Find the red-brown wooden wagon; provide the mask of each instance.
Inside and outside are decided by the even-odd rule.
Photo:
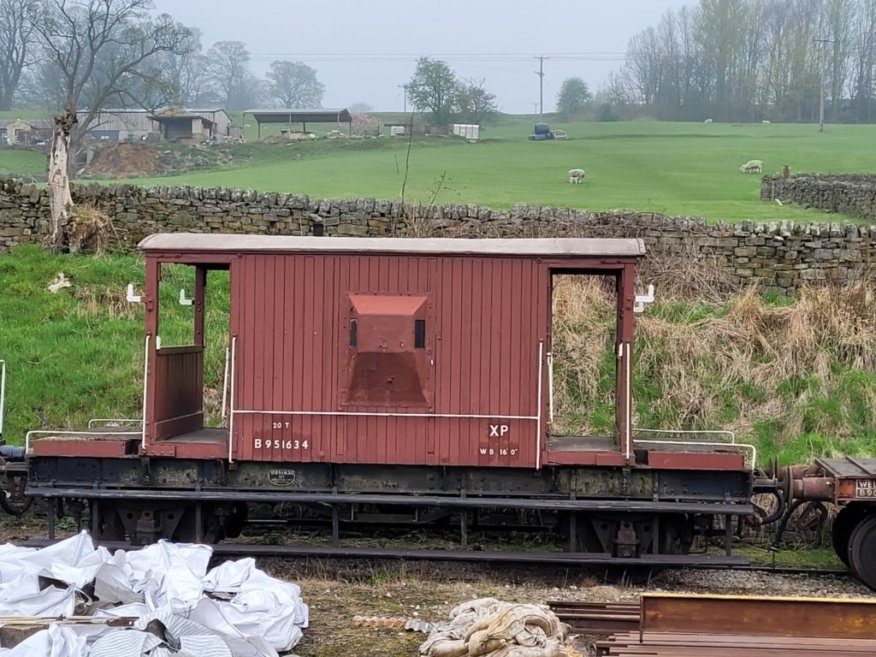
[[[552,524],[583,559],[622,563],[685,563],[699,559],[735,563],[728,550],[726,558],[687,556],[694,534],[715,532],[715,517],[729,538],[732,517],[751,513],[753,447],[657,439],[634,431],[632,389],[636,268],[645,250],[639,239],[517,239],[513,240],[369,239],[177,233],[152,235],[139,244],[146,258],[143,422],[133,429],[33,436],[30,441],[29,494],[55,499],[82,500],[90,504],[92,529],[99,536],[141,541],[162,537],[197,539],[232,535],[241,529],[247,504],[258,502],[330,509],[336,538],[344,521],[390,509],[418,521],[444,513],[467,519],[496,510],[553,517]],[[596,276],[609,283],[616,300],[614,429],[609,436],[552,436],[552,288],[558,276]],[[211,270],[227,271],[231,280],[224,426],[204,426],[205,307],[212,302],[208,281]],[[162,272],[170,267],[192,269],[192,323],[190,344],[162,344]]]

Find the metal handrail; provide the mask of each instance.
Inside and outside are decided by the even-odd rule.
[[[110,426],[112,423],[123,424],[131,424],[142,425],[143,419],[141,418],[93,418],[88,421],[87,428],[94,428],[98,423],[102,423],[106,426]]]
[[[737,443],[735,433],[729,430],[679,430],[657,429],[634,429],[636,433],[693,434],[706,434],[730,436],[730,442],[701,441],[689,440],[644,440],[634,439],[635,443],[658,445],[695,445],[711,447],[732,447],[751,451],[751,466],[753,470],[757,464],[757,449],[753,444]]]
[[[682,434],[696,434],[719,435],[725,435],[730,436],[731,440],[730,444],[735,444],[735,433],[731,430],[691,430],[669,429],[654,429],[634,428],[634,432],[647,433]]]

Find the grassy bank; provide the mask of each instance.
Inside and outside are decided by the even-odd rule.
[[[635,375],[635,425],[640,428],[732,429],[740,440],[756,442],[764,460],[778,454],[783,462],[799,462],[820,454],[876,453],[876,301],[874,289],[863,285],[840,292],[828,290],[807,290],[798,298],[763,299],[752,291],[713,301],[661,298],[638,321]],[[52,256],[36,247],[24,247],[0,258],[0,355],[8,364],[6,440],[20,442],[28,428],[82,428],[90,417],[138,417],[141,403],[143,327],[142,306],[130,305],[123,299],[128,282],[142,289],[143,265],[137,256]],[[572,286],[557,291],[554,333],[556,428],[567,433],[610,432],[613,421],[611,392],[614,378],[613,340],[607,326],[612,316],[611,297],[593,285],[584,288]],[[221,390],[228,298],[228,280],[220,276],[209,283],[206,401],[208,414],[216,415]],[[187,342],[192,309],[176,304],[181,286],[191,295],[191,283],[171,269],[164,277],[161,332],[164,345]],[[47,288],[60,271],[72,285],[53,294]]]

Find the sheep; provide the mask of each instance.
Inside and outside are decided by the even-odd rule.
[[[711,118],[707,118],[704,120],[704,124],[709,124],[713,123],[713,119]]]
[[[764,125],[768,125],[772,123],[770,122],[772,121],[764,119],[766,120],[762,120],[761,123]]]
[[[745,173],[763,173],[763,162],[760,160],[751,160],[740,166],[740,172]]]
[[[582,169],[578,168],[569,170],[568,174],[570,183],[577,184],[583,183],[585,178],[586,172]]]

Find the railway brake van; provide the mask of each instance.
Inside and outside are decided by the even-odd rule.
[[[28,495],[57,500],[52,509],[88,509],[92,532],[99,538],[140,543],[158,539],[217,540],[239,534],[254,503],[286,514],[291,523],[323,521],[338,540],[348,525],[391,519],[417,525],[457,523],[463,538],[472,526],[533,524],[559,536],[575,561],[622,564],[740,563],[728,550],[732,516],[752,514],[754,449],[745,445],[666,440],[634,431],[632,389],[635,314],[645,300],[636,296],[636,270],[645,248],[639,239],[375,239],[171,233],[150,235],[139,244],[146,262],[146,284],[140,300],[145,308],[143,418],[128,428],[96,427],[80,433],[42,432],[28,439]],[[615,375],[612,429],[599,436],[558,435],[554,428],[553,293],[560,277],[598,277],[617,303],[611,326]],[[214,300],[207,282],[213,270],[228,271],[230,290],[221,422],[204,423],[205,309]],[[170,268],[189,270],[193,288],[179,292],[190,322],[183,340],[169,340],[162,322]],[[694,536],[718,533],[727,539],[725,554],[689,554]]]

